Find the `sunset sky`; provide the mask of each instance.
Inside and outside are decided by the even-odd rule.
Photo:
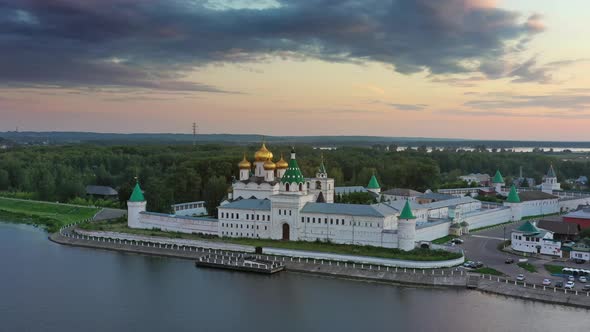
[[[157,0],[0,0],[0,130],[63,131],[133,132],[190,132],[192,121],[197,121],[200,133],[245,133],[275,135],[359,135],[537,140],[590,140],[590,33],[588,0],[307,0]]]

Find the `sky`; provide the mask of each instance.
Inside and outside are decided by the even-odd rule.
[[[51,0],[0,0],[0,131],[16,130],[41,131],[147,132],[190,133],[196,121],[199,133],[245,133],[267,135],[358,135],[516,140],[590,140],[590,44],[587,40],[590,30],[587,20],[590,4],[587,0],[246,0]]]

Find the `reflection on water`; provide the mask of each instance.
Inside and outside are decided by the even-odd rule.
[[[334,279],[291,273],[283,273],[271,277],[233,272],[195,268],[191,261],[150,257],[89,249],[66,247],[49,242],[44,232],[29,226],[0,223],[0,331],[309,331],[394,331],[398,330],[427,331],[542,331],[553,329],[580,331],[587,326],[590,311],[483,294],[474,291],[419,288],[404,288],[387,285]]]

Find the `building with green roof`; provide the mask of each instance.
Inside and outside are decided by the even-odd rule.
[[[413,215],[409,201],[406,201],[406,202],[400,214],[399,219],[415,219],[417,218]]]
[[[499,170],[497,170],[494,177],[493,176],[492,183],[497,184],[503,184],[504,182],[504,180],[502,175]]]
[[[515,185],[512,185],[508,196],[506,202],[513,203],[520,203],[521,201],[517,192]]]
[[[145,201],[145,198],[142,189],[141,189],[138,181],[137,181],[135,186],[129,199],[130,202],[141,202]]]
[[[379,195],[381,191],[381,188],[375,175],[376,174],[373,174],[370,179],[368,184],[366,188],[368,190],[366,191],[372,192],[375,194]]]

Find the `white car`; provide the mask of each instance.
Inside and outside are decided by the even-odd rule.
[[[568,281],[572,281],[571,282],[575,281],[575,277],[570,275],[569,277],[568,275]]]
[[[549,279],[544,279],[542,283],[543,286],[547,286],[551,285],[551,280]]]
[[[587,282],[587,277],[585,276],[580,276],[579,279],[580,282],[585,283]]]
[[[519,281],[523,281],[525,280],[525,276],[522,274],[520,274],[515,278]]]
[[[572,281],[568,281],[565,285],[565,289],[573,289],[575,287],[575,283]]]

